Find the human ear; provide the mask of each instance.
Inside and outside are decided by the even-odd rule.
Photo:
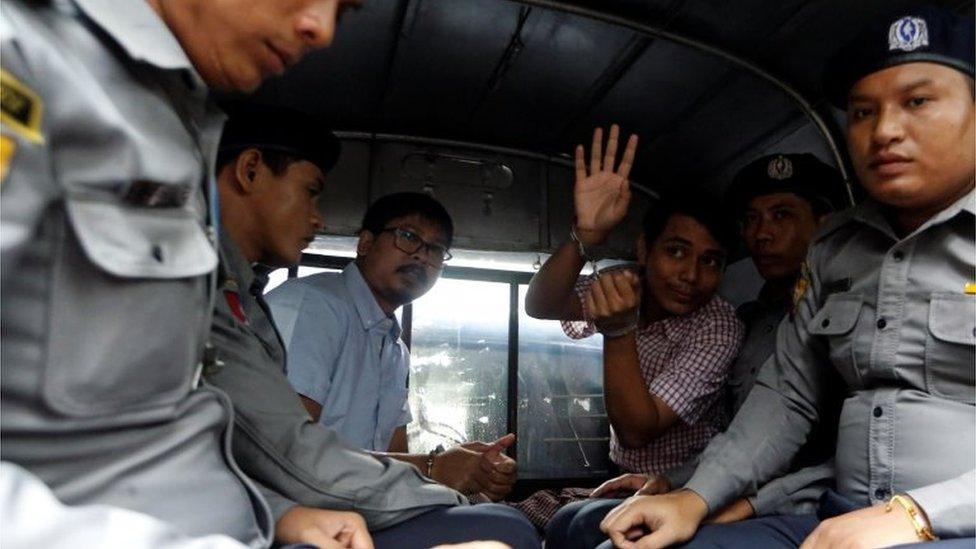
[[[249,148],[240,153],[234,163],[234,168],[235,180],[239,189],[245,194],[249,194],[254,191],[256,182],[258,169],[262,162],[262,156],[260,151],[255,148]]]

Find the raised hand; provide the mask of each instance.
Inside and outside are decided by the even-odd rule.
[[[636,326],[641,298],[641,283],[637,274],[628,269],[623,269],[601,273],[590,285],[584,298],[588,317],[594,324],[599,331],[605,335],[627,330]]]
[[[575,151],[575,176],[574,197],[577,235],[586,244],[598,244],[605,240],[607,234],[626,216],[631,196],[628,179],[634,160],[638,139],[634,133],[629,138],[619,166],[615,167],[619,136],[619,128],[615,123],[610,130],[604,153],[603,146],[603,129],[598,127],[594,130],[588,169],[585,160],[585,151],[583,145],[578,145]]]

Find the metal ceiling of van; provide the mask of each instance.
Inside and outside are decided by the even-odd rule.
[[[794,100],[776,84],[728,57],[741,59],[797,91],[836,132],[836,113],[823,103],[819,81],[824,61],[866,22],[891,8],[918,4],[899,0],[850,1],[846,0],[615,0],[510,2],[498,0],[366,0],[361,9],[345,14],[331,48],[312,54],[282,78],[271,80],[248,101],[288,105],[332,118],[337,130],[447,140],[510,148],[553,156],[570,154],[575,143],[588,142],[592,126],[617,121],[642,137],[634,179],[652,187],[691,183],[713,191],[721,188],[730,173],[756,156],[775,150],[815,152],[827,160],[833,157],[823,137]],[[963,13],[972,13],[972,1],[948,0],[939,3]]]

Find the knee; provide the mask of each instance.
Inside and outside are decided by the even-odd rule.
[[[608,538],[600,529],[600,524],[610,511],[619,504],[619,500],[597,500],[579,510],[569,525],[568,538],[577,540],[581,547],[588,549],[595,547]]]
[[[546,549],[569,549],[576,546],[572,541],[575,539],[570,533],[571,527],[577,515],[590,501],[585,500],[570,503],[562,507],[550,520],[546,527],[545,535],[546,545]]]
[[[477,524],[479,529],[489,539],[500,541],[509,545],[514,549],[538,549],[540,545],[540,540],[535,528],[524,514],[514,508],[499,504],[478,504],[475,508],[480,516],[473,522]]]

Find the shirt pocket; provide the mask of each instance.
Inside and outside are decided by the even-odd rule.
[[[117,413],[124,410],[172,407],[188,393],[210,318],[206,273],[216,268],[217,256],[197,216],[190,207],[162,208],[134,207],[117,198],[77,199],[68,197],[65,202],[65,220],[59,224],[61,250],[55,256],[49,324],[48,351],[41,391],[48,406],[66,415],[82,417]]]
[[[825,337],[829,348],[829,355],[832,363],[847,383],[854,386],[859,385],[861,377],[855,357],[856,329],[863,306],[863,297],[859,294],[831,294],[824,305],[808,323],[807,327],[809,334]]]
[[[927,388],[932,394],[973,404],[976,387],[976,317],[976,297],[962,294],[946,294],[932,294],[929,307],[928,330],[925,352],[925,372]]]

